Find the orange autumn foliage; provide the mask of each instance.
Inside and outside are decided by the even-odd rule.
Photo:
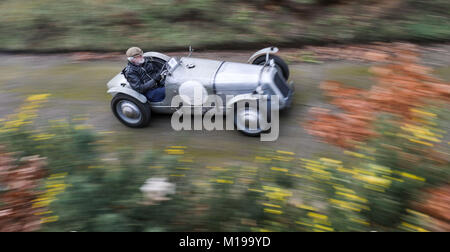
[[[317,136],[329,143],[345,148],[352,148],[356,142],[364,141],[371,137],[376,135],[372,126],[377,114],[381,112],[391,113],[399,116],[405,120],[412,119],[411,109],[423,106],[429,100],[450,101],[450,85],[438,79],[431,76],[431,69],[419,64],[418,53],[406,44],[403,49],[400,45],[388,50],[390,54],[383,52],[378,54],[371,52],[367,57],[377,62],[382,61],[382,65],[370,67],[370,71],[376,77],[376,84],[372,86],[370,90],[365,90],[354,88],[349,88],[336,81],[324,81],[319,87],[324,90],[326,95],[331,98],[331,103],[342,111],[334,113],[328,109],[314,108],[310,111],[313,119],[308,121],[305,127],[310,134]]]
[[[427,192],[427,197],[423,202],[419,203],[417,207],[424,213],[430,217],[433,224],[433,231],[439,231],[450,232],[450,185],[446,185],[441,187],[432,189]]]
[[[38,230],[41,226],[40,217],[36,215],[41,209],[33,207],[33,201],[38,197],[38,193],[37,189],[45,173],[43,169],[44,163],[43,159],[36,156],[28,157],[18,162],[12,154],[0,152],[0,185],[3,191],[0,194],[0,232],[26,232]]]

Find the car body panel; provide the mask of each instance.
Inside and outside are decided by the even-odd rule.
[[[262,66],[253,65],[240,63],[228,62],[224,62],[218,71],[213,81],[214,81],[215,89],[217,94],[232,95],[246,93],[250,93],[254,91],[259,84],[260,78],[260,74],[263,68]]]
[[[118,86],[117,87],[113,87],[110,89],[109,89],[107,93],[112,94],[110,95],[114,96],[119,93],[121,93],[129,95],[135,98],[141,102],[142,103],[147,103],[147,99],[146,96],[145,96],[130,88]]]
[[[213,85],[214,77],[217,71],[223,62],[221,61],[212,60],[196,58],[190,58],[184,57],[180,59],[180,65],[175,69],[173,73],[167,76],[165,82],[166,88],[173,86],[174,93],[178,94],[178,87],[182,84],[188,81],[194,80],[200,82],[205,88],[210,95],[214,93]]]

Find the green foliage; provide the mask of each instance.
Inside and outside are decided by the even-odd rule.
[[[98,1],[50,0],[29,2],[24,0],[5,0],[0,3],[0,31],[3,35],[0,39],[0,50],[27,50],[38,51],[61,50],[123,50],[133,44],[158,50],[176,49],[184,48],[190,44],[197,48],[216,47],[222,45],[242,46],[251,44],[272,43],[304,44],[334,42],[350,42],[392,40],[447,41],[449,37],[448,1],[402,0],[400,5],[391,8],[377,1],[345,1],[335,4],[328,4],[340,1],[292,0],[280,2],[271,1],[170,0],[138,1]],[[319,8],[317,3],[324,3]]]
[[[54,122],[48,130],[44,130],[48,136],[43,139],[38,137],[42,132],[35,131],[28,127],[20,129],[17,131],[2,135],[3,141],[7,142],[11,151],[15,151],[18,155],[22,156],[39,155],[47,158],[49,163],[50,171],[48,172],[54,173],[69,172],[75,169],[86,169],[90,166],[95,166],[98,162],[99,154],[96,142],[98,138],[92,131],[85,129],[81,129],[77,126],[66,122]]]
[[[352,184],[359,187],[356,191],[361,192],[361,196],[368,199],[368,206],[370,210],[362,213],[374,226],[381,226],[389,230],[397,228],[407,217],[407,209],[412,207],[412,202],[419,201],[424,188],[430,188],[446,184],[450,174],[448,167],[447,158],[443,151],[444,147],[442,131],[439,127],[445,125],[448,120],[445,115],[448,111],[444,109],[432,109],[436,114],[429,112],[421,112],[414,120],[416,124],[400,124],[395,117],[384,115],[379,118],[376,128],[378,136],[364,145],[360,145],[357,151],[346,153],[359,158],[353,161],[354,167],[364,170],[363,177],[353,176]]]
[[[18,120],[3,121],[1,142],[21,156],[39,154],[48,158],[48,176],[42,183],[43,195],[34,202],[47,208],[42,214],[43,231],[368,231],[372,230],[385,231],[398,230],[425,231],[427,216],[412,210],[414,201],[420,200],[424,189],[447,183],[449,177],[448,164],[439,155],[443,137],[439,126],[448,122],[445,111],[436,109],[426,111],[416,110],[415,124],[399,125],[394,116],[381,116],[376,127],[379,136],[365,144],[360,144],[355,150],[343,152],[348,155],[340,160],[324,157],[311,159],[299,157],[294,153],[286,151],[263,151],[249,164],[226,166],[219,165],[199,167],[185,146],[171,146],[163,151],[149,151],[142,156],[136,156],[131,150],[120,148],[110,153],[103,153],[99,147],[97,134],[84,126],[70,124],[63,121],[51,123],[50,127],[33,130],[31,121],[34,107],[25,104],[19,113]],[[156,197],[156,193],[144,193],[141,188],[149,178],[166,178],[169,184],[176,186],[175,193]],[[47,96],[38,95],[27,99],[33,104]],[[115,158],[101,159],[106,156]]]

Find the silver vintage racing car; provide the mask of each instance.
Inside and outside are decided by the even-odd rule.
[[[181,107],[172,103],[172,99],[177,95],[192,96],[194,88],[200,88],[204,94],[219,97],[225,102],[219,105],[224,109],[235,109],[234,118],[237,129],[248,135],[257,135],[268,129],[248,127],[249,122],[257,122],[268,113],[266,108],[248,106],[238,110],[235,104],[243,101],[260,99],[261,95],[274,95],[278,97],[279,103],[278,109],[289,108],[294,90],[293,83],[287,83],[289,76],[289,69],[286,63],[279,57],[275,55],[279,49],[275,47],[270,47],[261,50],[252,55],[246,63],[239,63],[205,59],[191,57],[192,49],[187,57],[172,57],[156,52],[146,52],[143,56],[148,57],[162,68],[165,67],[165,99],[159,102],[149,102],[145,96],[132,89],[125,76],[124,70],[107,83],[108,93],[112,95],[111,107],[114,114],[124,125],[131,127],[145,127],[150,121],[151,112],[160,113],[173,113]]]

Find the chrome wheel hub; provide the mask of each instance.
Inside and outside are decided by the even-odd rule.
[[[131,102],[126,100],[121,100],[123,101],[118,102],[116,106],[116,110],[118,115],[125,121],[132,124],[137,123],[141,120],[142,114],[139,108],[135,104]]]
[[[247,109],[242,109],[238,111],[237,112],[237,119],[236,126],[237,126],[239,130],[241,130],[252,133],[260,132],[261,130],[259,123],[260,123],[260,116],[257,110],[258,109],[250,108],[245,108]]]

